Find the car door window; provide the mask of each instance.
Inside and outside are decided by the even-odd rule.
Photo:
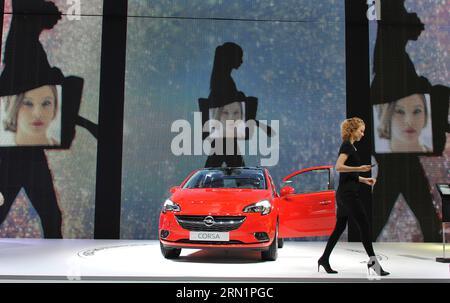
[[[294,176],[287,180],[288,181],[288,185],[294,188],[297,194],[316,192],[330,190],[330,171],[327,169],[322,169],[320,170],[314,170],[305,172]]]

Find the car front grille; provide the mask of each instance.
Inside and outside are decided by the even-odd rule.
[[[239,228],[245,220],[246,216],[186,216],[180,215],[175,218],[182,228],[192,231],[204,231],[225,232],[235,230]],[[204,218],[211,217],[215,223],[206,224]]]

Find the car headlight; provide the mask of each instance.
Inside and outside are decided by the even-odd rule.
[[[181,207],[176,203],[172,201],[169,199],[168,199],[164,202],[163,207],[163,212],[170,211],[177,212],[181,211]]]
[[[267,200],[263,200],[253,204],[249,205],[244,208],[243,212],[248,213],[256,213],[258,212],[262,214],[263,215],[269,214],[271,210],[271,203]]]

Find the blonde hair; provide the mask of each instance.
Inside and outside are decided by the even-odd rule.
[[[398,100],[395,101],[378,105],[378,111],[379,125],[377,128],[378,134],[380,138],[391,139],[391,125],[392,117],[394,113],[396,104],[397,104]],[[423,102],[425,119],[424,127],[427,125],[428,111],[426,102],[424,94],[417,94],[420,97]],[[413,96],[414,94],[407,97]]]
[[[365,125],[364,121],[361,118],[355,117],[344,120],[341,124],[341,136],[343,141],[347,141],[351,139],[352,134],[360,127]]]
[[[17,95],[7,96],[6,99],[5,110],[6,112],[5,117],[3,120],[3,124],[4,130],[15,132],[17,131],[17,125],[18,113],[21,106],[23,102],[26,92],[25,93],[21,93]],[[54,116],[56,116],[57,109],[58,103],[58,95],[57,90],[55,85],[48,85],[50,88],[55,98],[54,107],[55,111],[54,112]]]

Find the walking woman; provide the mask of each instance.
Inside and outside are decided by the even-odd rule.
[[[355,141],[360,141],[364,135],[365,127],[364,121],[359,118],[355,117],[345,120],[341,125],[341,134],[343,142],[339,150],[339,154],[335,168],[340,173],[338,189],[336,193],[337,209],[337,220],[335,228],[328,241],[324,252],[318,261],[318,271],[321,265],[329,274],[334,274],[338,272],[333,270],[329,263],[329,257],[335,245],[347,226],[348,219],[351,218],[356,222],[359,228],[363,245],[367,253],[370,258],[367,265],[369,273],[371,269],[378,275],[384,276],[390,274],[382,269],[375,255],[372,244],[370,228],[368,219],[358,193],[359,183],[363,183],[373,187],[376,181],[374,178],[366,178],[359,176],[359,172],[367,172],[371,170],[371,165],[361,165],[360,160],[356,149],[353,145]]]

